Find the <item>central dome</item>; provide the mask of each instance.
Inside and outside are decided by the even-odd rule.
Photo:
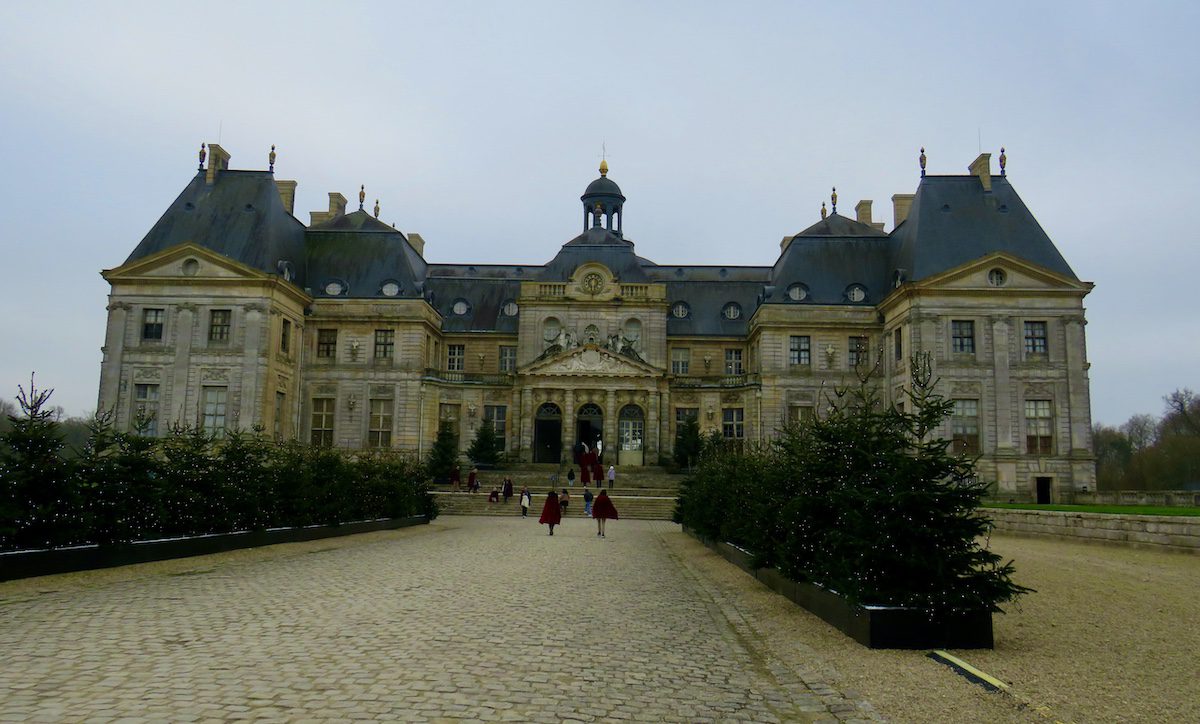
[[[593,181],[588,185],[582,198],[585,200],[590,196],[615,196],[624,198],[618,185],[613,181],[604,176]]]
[[[591,228],[605,228],[619,236],[621,235],[621,223],[623,216],[623,204],[625,200],[620,188],[615,182],[607,178],[608,168],[606,160],[602,160],[599,169],[601,176],[590,183],[581,197],[584,209],[584,233],[589,230],[589,218]]]

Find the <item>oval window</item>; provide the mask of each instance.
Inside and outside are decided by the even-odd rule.
[[[997,287],[1004,286],[1007,280],[1007,274],[1003,269],[997,268],[993,268],[988,273],[988,281],[990,285]]]
[[[730,302],[724,306],[722,313],[723,317],[729,320],[735,320],[740,318],[741,314],[741,306],[734,302]]]
[[[787,292],[787,297],[793,301],[802,301],[807,299],[809,293],[807,287],[801,283],[796,283],[788,287]]]
[[[505,302],[502,308],[502,311],[504,315],[512,317],[517,315],[519,311],[519,307],[515,301],[510,300]]]
[[[460,299],[455,301],[452,307],[452,310],[455,315],[460,316],[466,315],[470,310],[470,306],[466,300]]]
[[[848,287],[846,294],[847,299],[852,302],[860,302],[866,299],[866,291],[864,286],[855,284]]]
[[[342,283],[335,281],[331,281],[326,284],[324,288],[325,293],[330,296],[338,296],[342,294],[345,289],[344,285]]]
[[[199,267],[199,262],[195,259],[188,258],[182,265],[182,273],[187,276],[194,276],[198,273]]]
[[[381,287],[382,294],[389,297],[393,297],[398,295],[400,291],[400,286],[395,282],[387,282]]]
[[[687,303],[681,301],[675,303],[672,307],[672,315],[676,318],[682,319],[688,317],[690,313],[690,309]]]

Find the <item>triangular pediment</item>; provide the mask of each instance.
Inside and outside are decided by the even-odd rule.
[[[639,377],[662,375],[661,371],[649,364],[595,345],[584,345],[546,358],[537,360],[521,371],[529,375],[564,376]]]
[[[203,279],[269,279],[269,275],[195,243],[186,242],[101,273],[109,281],[155,278]]]
[[[1090,290],[1091,285],[1004,253],[994,253],[940,273],[917,282],[916,286],[923,288],[955,290],[978,289],[1003,290],[1072,290],[1081,291]],[[1002,285],[994,284],[990,276],[995,269],[1002,273]]]

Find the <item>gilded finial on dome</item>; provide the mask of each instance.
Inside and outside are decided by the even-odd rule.
[[[606,177],[608,172],[608,165],[606,159],[602,159],[599,167],[599,171],[602,177]]]
[[[822,202],[821,206],[820,215],[822,220],[825,220],[827,217],[827,211],[825,202]]]
[[[206,148],[206,144],[202,143],[198,154],[199,158],[199,170],[203,170],[205,161],[207,154]]]
[[[379,199],[376,199],[373,211],[374,213],[374,217],[378,219],[380,214],[380,206]]]
[[[360,210],[363,210],[366,195],[365,192],[365,184],[360,185],[359,199],[360,205]]]
[[[923,178],[926,174],[926,164],[927,160],[924,147],[921,147],[920,150],[919,162],[921,174]]]
[[[832,213],[836,214],[837,196],[836,187],[832,187],[831,199],[832,209]]]
[[[269,171],[273,172],[273,168],[275,164],[276,158],[276,146],[272,143],[271,148],[269,155]]]
[[[1006,161],[1007,159],[1004,146],[1000,148],[999,164],[1000,169],[1002,177],[1006,175]]]

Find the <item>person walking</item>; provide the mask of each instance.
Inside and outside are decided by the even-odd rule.
[[[598,527],[597,532],[597,537],[606,537],[605,526],[607,519],[618,519],[618,514],[614,505],[604,489],[601,489],[595,499],[592,511],[592,516],[597,522]]]
[[[608,487],[611,491],[614,485],[616,475],[615,466],[610,465],[607,472]]]
[[[450,473],[451,489],[455,491],[461,491],[461,475],[459,465],[454,465]]]
[[[478,479],[478,471],[477,467],[473,467],[469,472],[468,481],[468,490],[471,494],[477,492],[480,488],[480,483]]]
[[[562,489],[559,500],[560,503],[561,513],[563,517],[567,517],[568,507],[570,500],[569,490],[565,489]]]
[[[573,487],[575,479],[575,474],[573,466],[568,472],[567,477],[569,487]]]
[[[527,486],[523,486],[520,496],[520,503],[522,511],[522,518],[526,518],[528,515],[529,508],[531,504],[531,495]]]
[[[549,535],[553,537],[555,525],[561,524],[561,512],[558,495],[552,488],[548,493],[539,521],[540,524],[547,524],[549,527]]]
[[[584,503],[584,513],[586,517],[591,517],[593,504],[593,495],[590,490],[585,488],[583,497]]]
[[[504,503],[507,504],[513,495],[513,483],[510,477],[506,476],[503,481],[502,492]]]
[[[597,462],[602,463],[603,459],[602,457],[603,453],[603,444],[602,440],[598,437],[595,443],[595,450],[597,458]]]

